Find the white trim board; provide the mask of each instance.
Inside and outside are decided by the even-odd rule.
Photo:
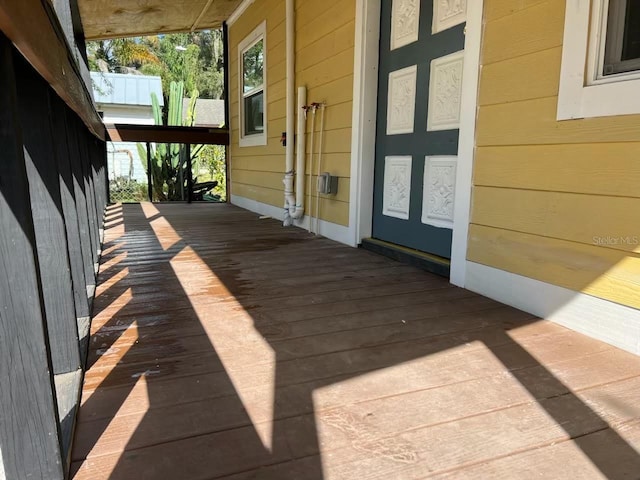
[[[554,285],[473,262],[467,262],[467,289],[556,323],[640,356],[640,310],[629,307]]]
[[[353,101],[352,128],[349,222],[351,233],[350,245],[357,246],[363,238],[371,237],[373,212],[373,194],[377,104],[381,0],[356,0],[356,19],[355,32]]]
[[[241,208],[282,221],[284,217],[284,207],[278,207],[236,195],[231,195],[230,203]],[[325,221],[320,219],[318,227],[319,235],[350,246],[353,246],[351,242],[352,238],[351,231],[348,227]],[[305,215],[301,220],[295,221],[294,226],[308,230],[309,224],[309,216]]]
[[[466,259],[468,243],[468,235],[471,211],[471,201],[475,147],[476,125],[483,23],[483,14],[484,0],[474,0],[467,3],[467,16],[463,70],[458,157],[456,169],[456,177],[452,247],[450,277],[450,283],[462,287],[466,287]]]

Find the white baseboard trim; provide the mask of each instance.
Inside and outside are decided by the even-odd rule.
[[[467,261],[466,288],[470,290],[561,325],[640,356],[640,310],[639,310],[568,289],[476,263]]]
[[[231,195],[230,203],[244,209],[263,215],[267,215],[278,220],[282,221],[284,217],[284,208],[274,206],[236,195]],[[322,236],[341,243],[353,246],[353,235],[350,229],[344,226],[322,220],[320,219],[318,228],[319,230],[318,234]],[[309,216],[305,215],[301,220],[295,222],[295,226],[307,230],[309,225]]]

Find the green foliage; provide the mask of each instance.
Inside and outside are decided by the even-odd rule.
[[[264,44],[262,40],[260,40],[248,50],[243,53],[243,82],[244,92],[246,93],[262,85],[264,78],[263,74],[264,62]]]
[[[88,42],[87,49],[90,69],[93,71],[107,71],[121,73],[127,73],[131,70],[135,70],[144,65],[157,65],[161,62],[155,52],[139,38],[120,38],[122,39],[103,40],[92,42]]]
[[[110,200],[116,203],[137,202],[146,201],[148,192],[147,190],[148,186],[144,183],[139,183],[134,179],[122,176],[109,181]]]
[[[226,187],[226,162],[225,147],[221,145],[205,145],[200,152],[199,157],[200,164],[208,170],[209,179],[218,181],[218,186],[215,191],[221,196],[222,200],[225,200],[227,196]]]
[[[139,73],[162,77],[163,90],[166,96],[172,82],[183,82],[186,91],[192,96],[194,91],[198,89],[201,98],[222,99],[224,94],[223,53],[222,30],[212,30],[199,32],[141,37],[130,39],[122,39],[88,42],[87,49],[91,71],[106,71],[124,73]]]
[[[186,146],[181,144],[169,144],[159,143],[151,146],[151,175],[153,188],[154,200],[161,201],[183,200],[186,195],[187,151]],[[182,101],[184,94],[184,85],[180,82],[172,82],[170,86],[166,122],[163,121],[163,113],[156,95],[152,92],[152,106],[155,125],[184,126],[193,121],[197,95],[197,89],[190,101],[186,119],[182,115]],[[139,155],[146,170],[148,162],[146,145],[138,143],[137,146]],[[192,162],[202,147],[193,146],[191,152]],[[197,183],[197,178],[193,178],[193,182]]]

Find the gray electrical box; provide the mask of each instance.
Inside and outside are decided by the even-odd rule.
[[[324,172],[318,176],[317,181],[317,189],[318,193],[334,195],[337,194],[338,186],[338,176],[333,176],[328,172]]]

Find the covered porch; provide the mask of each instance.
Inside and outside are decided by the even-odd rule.
[[[354,249],[297,229],[283,229],[279,222],[227,205],[145,204],[108,206],[104,246],[94,307],[89,356],[72,457],[72,479],[258,479],[571,478],[636,478],[640,467],[640,358],[450,284],[447,280],[363,250]]]

